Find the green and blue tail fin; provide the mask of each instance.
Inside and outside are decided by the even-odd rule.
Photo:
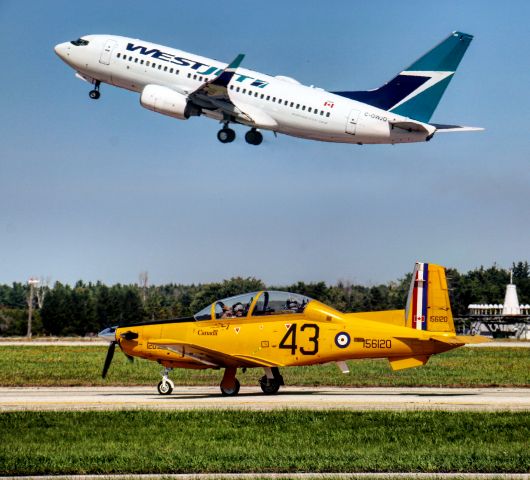
[[[427,123],[430,119],[467,49],[473,38],[472,35],[454,31],[451,35],[424,55],[386,84],[374,90],[366,91],[343,91],[334,93],[355,100],[416,120]]]

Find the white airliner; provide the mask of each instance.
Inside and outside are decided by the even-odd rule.
[[[473,37],[460,31],[451,35],[383,86],[373,90],[328,92],[322,89],[303,85],[291,78],[283,76],[271,76],[239,67],[245,55],[240,54],[228,65],[205,57],[136,39],[110,35],[89,35],[55,46],[56,54],[76,71],[76,76],[95,85],[89,94],[92,99],[99,99],[101,82],[140,93],[140,103],[147,109],[182,120],[195,116],[204,115],[224,123],[217,135],[222,144],[235,140],[235,131],[228,127],[230,123],[239,123],[251,127],[244,137],[249,144],[259,145],[262,141],[261,129],[303,138],[323,141],[362,144],[389,144],[428,141],[438,132],[481,130],[481,128],[452,125],[430,124],[429,120]]]

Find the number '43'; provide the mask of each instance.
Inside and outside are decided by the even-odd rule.
[[[318,353],[319,326],[315,324],[303,324],[300,328],[300,332],[307,330],[314,334],[307,339],[313,348],[309,349],[302,347],[298,347],[297,342],[297,324],[293,323],[289,328],[279,344],[279,349],[287,349],[291,351],[291,355],[295,355],[298,348],[300,352],[303,355],[314,355]]]

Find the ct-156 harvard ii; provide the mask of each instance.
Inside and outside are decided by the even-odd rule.
[[[228,65],[214,60],[164,46],[126,37],[110,35],[87,35],[73,41],[55,45],[56,54],[76,71],[76,76],[93,84],[90,97],[97,100],[100,96],[100,84],[105,83],[140,93],[140,104],[149,110],[183,120],[202,115],[220,121],[224,125],[217,135],[222,144],[235,140],[235,131],[229,127],[229,123],[239,123],[251,127],[244,137],[249,144],[258,145],[263,139],[260,129],[307,139],[331,142],[362,144],[390,144],[429,141],[436,132],[481,130],[481,128],[429,123],[432,115],[473,37],[462,32],[454,32],[443,41],[383,86],[370,91],[340,91],[330,92],[301,84],[292,78],[284,76],[271,76],[239,67],[245,55],[240,54]]]
[[[175,386],[168,376],[172,368],[205,369],[225,369],[220,387],[223,395],[236,395],[241,387],[235,375],[238,368],[263,368],[265,373],[258,382],[264,394],[275,394],[284,383],[279,367],[322,364],[334,361],[345,374],[349,372],[346,360],[366,358],[387,358],[393,370],[397,370],[425,365],[431,355],[440,353],[471,343],[480,343],[489,340],[479,336],[456,336],[444,268],[434,264],[416,263],[407,300],[406,309],[356,313],[343,313],[318,301],[299,294],[276,291],[259,291],[220,300],[208,306],[192,317],[114,327],[103,330],[99,336],[111,341],[101,376],[106,377],[117,344],[126,355],[155,361],[165,367],[158,388],[159,394],[170,394]]]

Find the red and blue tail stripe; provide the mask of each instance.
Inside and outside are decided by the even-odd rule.
[[[420,330],[427,330],[427,316],[428,294],[428,263],[419,263],[415,272],[412,300],[412,328]]]

